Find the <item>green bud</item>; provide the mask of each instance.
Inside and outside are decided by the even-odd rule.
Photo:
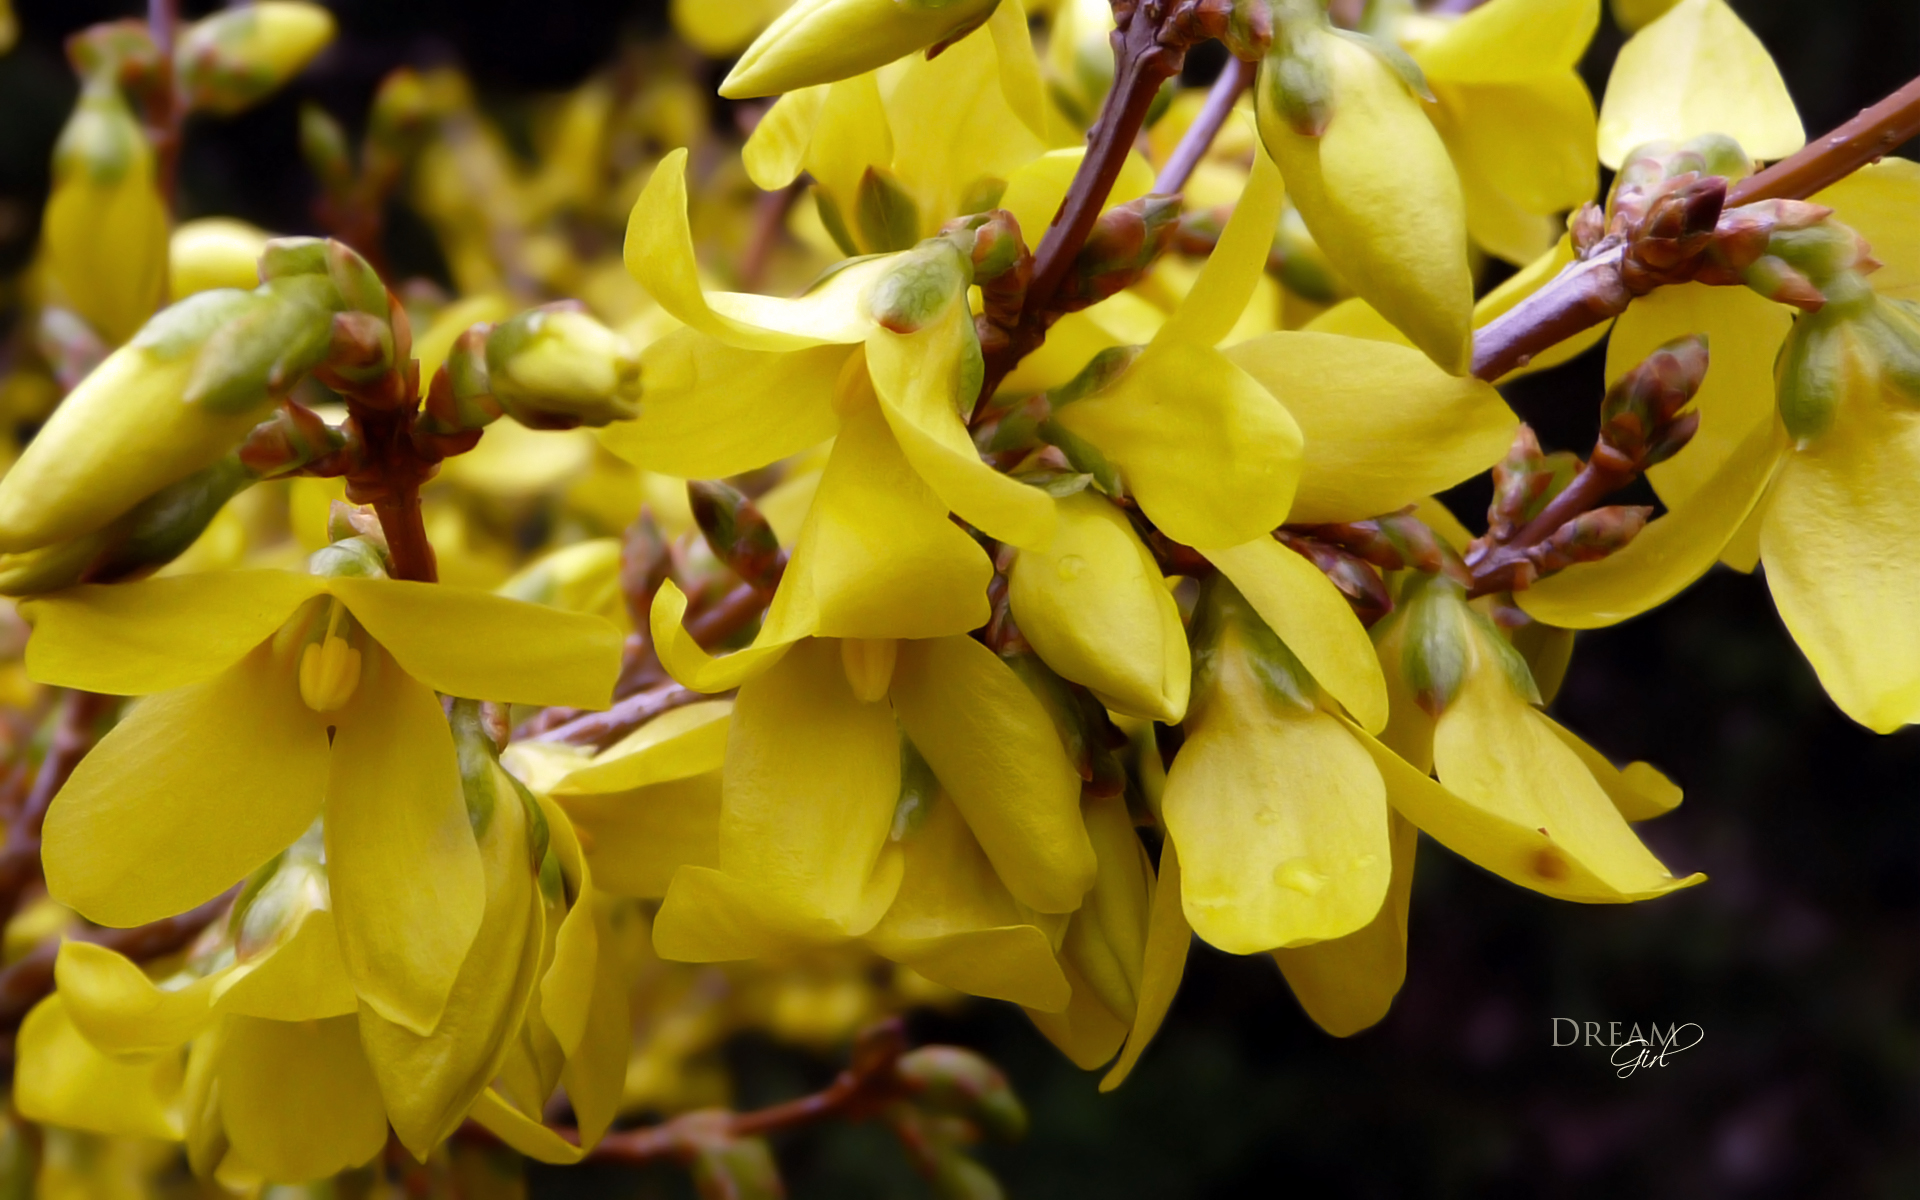
[[[420,430],[431,435],[447,435],[483,429],[505,413],[494,397],[486,363],[487,338],[494,327],[487,323],[478,323],[464,331],[456,339],[444,363],[431,380],[426,399],[418,419]]]
[[[229,500],[258,480],[235,454],[162,490],[130,511],[124,540],[88,574],[91,581],[105,582],[142,574],[174,560],[194,543]]]
[[[308,557],[308,569],[311,574],[329,577],[387,578],[390,573],[384,542],[364,534],[339,537]],[[330,535],[334,532],[330,521]]]
[[[302,156],[327,192],[339,193],[351,188],[355,173],[353,155],[345,130],[336,119],[316,104],[308,103],[301,106],[299,136]]]
[[[946,236],[935,236],[898,255],[895,264],[874,282],[869,303],[874,321],[898,335],[912,333],[934,322],[954,301],[962,301],[973,279],[970,259]]]
[[[858,229],[866,248],[873,252],[889,252],[907,250],[919,242],[921,218],[918,204],[893,173],[884,168],[868,167],[862,176],[856,192],[855,212]]]
[[[544,306],[523,312],[494,328],[485,341],[488,388],[502,409],[528,428],[553,429],[603,425],[637,416],[640,391],[639,357],[626,338],[574,307]]]
[[[1099,352],[1067,383],[1048,394],[1048,400],[1054,410],[1080,399],[1102,392],[1113,383],[1129,368],[1142,352],[1142,346],[1112,347]]]
[[[383,321],[389,318],[392,306],[385,283],[369,263],[348,245],[335,239],[326,239],[321,245],[327,273],[337,290],[341,305],[348,310],[372,315]]]
[[[324,361],[331,344],[337,292],[326,276],[300,275],[277,277],[255,290],[256,304],[212,332],[196,359],[184,399],[213,413],[235,413],[254,409],[276,394],[286,394],[305,374]]]
[[[747,583],[769,591],[777,584],[782,566],[778,538],[763,514],[745,495],[723,482],[694,480],[687,483],[690,504],[696,522],[715,555]]]
[[[1092,443],[1078,436],[1056,421],[1049,419],[1039,423],[1038,434],[1042,440],[1058,448],[1077,471],[1091,476],[1096,486],[1108,496],[1121,497],[1125,492],[1119,473],[1106,456]]]
[[[1073,311],[1100,302],[1138,281],[1170,245],[1178,231],[1182,200],[1177,196],[1148,196],[1108,209],[1096,221],[1059,293],[1062,310]]]
[[[824,188],[814,186],[813,194],[817,211],[822,224],[840,251],[849,257],[858,256],[863,252],[857,243],[837,202]]]
[[[1198,717],[1212,699],[1222,654],[1244,655],[1268,702],[1303,709],[1316,708],[1319,691],[1317,681],[1223,574],[1217,574],[1204,581],[1189,635],[1194,669],[1189,715]]]
[[[307,237],[284,237],[270,240],[260,258],[259,273],[263,283],[286,276],[301,275],[328,275],[326,239]]]
[[[239,449],[238,460],[257,479],[271,478],[295,470],[341,449],[345,441],[343,434],[328,425],[313,411],[290,402],[284,404],[250,433]]]
[[[786,1194],[776,1163],[765,1140],[759,1137],[702,1140],[694,1149],[691,1168],[692,1177],[701,1200],[778,1200]]]
[[[1400,607],[1406,626],[1400,669],[1421,708],[1437,718],[1450,703],[1464,682],[1471,657],[1466,635],[1468,607],[1460,584],[1439,575],[1410,576],[1400,596]]]
[[[900,788],[891,826],[890,838],[896,842],[903,841],[919,828],[939,797],[939,783],[931,767],[904,732],[899,738],[900,754]]]
[[[1323,40],[1317,36],[1284,37],[1275,42],[1275,50],[1263,60],[1256,78],[1256,87],[1263,90],[1271,108],[1293,131],[1302,136],[1319,137],[1331,123],[1334,105],[1334,88],[1331,62]]]
[[[1815,439],[1830,427],[1847,380],[1848,335],[1842,318],[1815,312],[1797,317],[1776,359],[1776,392],[1780,415],[1789,434],[1800,444]]]
[[[970,1118],[998,1140],[1015,1141],[1024,1137],[1029,1127],[1028,1115],[1004,1073],[980,1054],[956,1046],[928,1045],[906,1053],[898,1061],[896,1071],[919,1106],[931,1112]]]

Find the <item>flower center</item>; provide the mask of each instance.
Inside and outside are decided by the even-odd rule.
[[[299,685],[303,701],[316,712],[331,712],[342,708],[352,697],[360,680],[362,656],[341,633],[340,628],[344,607],[337,599],[329,600],[329,613],[326,631],[322,639],[303,647],[299,665]]]

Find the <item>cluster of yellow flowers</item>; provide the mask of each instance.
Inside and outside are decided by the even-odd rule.
[[[830,1045],[866,1019],[958,993],[1018,1003],[1073,1062],[1122,1082],[1170,1009],[1194,934],[1230,954],[1271,954],[1311,1018],[1342,1037],[1380,1021],[1402,983],[1418,834],[1525,888],[1576,902],[1636,902],[1686,886],[1635,833],[1681,794],[1646,763],[1618,768],[1545,714],[1580,630],[1659,605],[1713,566],[1765,567],[1779,610],[1837,705],[1877,731],[1920,721],[1920,568],[1901,501],[1920,470],[1920,168],[1887,161],[1806,198],[1724,208],[1727,189],[1805,140],[1773,63],[1723,0],[1619,5],[1632,36],[1597,111],[1575,69],[1601,17],[1599,0],[1487,0],[1460,17],[1371,4],[1361,30],[1337,28],[1314,0],[810,0],[673,6],[686,41],[736,62],[720,91],[755,122],[740,146],[717,134],[708,98],[656,47],[554,103],[538,125],[539,163],[520,163],[455,72],[397,73],[382,89],[360,145],[317,109],[302,130],[336,240],[278,238],[226,219],[170,224],[168,146],[151,144],[131,102],[232,113],[280,87],[333,36],[323,9],[268,0],[181,29],[169,63],[138,26],[104,25],[75,41],[83,94],[59,146],[42,250],[27,282],[39,344],[0,386],[9,435],[39,425],[0,479],[0,584],[33,632],[3,682],[18,711],[95,714],[89,696],[137,697],[18,835],[39,840],[47,897],[14,915],[9,941],[61,934],[51,992],[19,1024],[14,1106],[52,1129],[182,1141],[193,1170],[232,1190],[324,1179],[379,1159],[390,1135],[423,1162],[465,1127],[547,1162],[579,1162],[622,1115],[724,1102],[700,1056],[741,1024]],[[1569,274],[1619,265],[1601,443],[1590,462],[1542,453],[1475,362],[1475,331],[1519,318]],[[457,294],[381,278],[379,212],[400,187],[439,237]],[[1211,93],[1138,83],[1144,64],[1213,36],[1243,59]],[[996,1194],[940,1116],[921,1140],[943,1195]],[[1494,527],[1477,539],[1431,497],[1493,469]],[[1595,508],[1588,480],[1645,472],[1668,512]],[[1608,333],[1603,322],[1531,348],[1524,370],[1562,363]],[[111,934],[185,921],[186,935],[155,955]],[[1620,172],[1605,210],[1591,207],[1601,164]],[[1475,299],[1491,259],[1518,270]]]

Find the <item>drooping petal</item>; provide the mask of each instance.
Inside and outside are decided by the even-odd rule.
[[[513,1149],[537,1161],[557,1165],[570,1165],[580,1162],[586,1151],[562,1138],[550,1128],[523,1115],[502,1099],[496,1090],[489,1088],[480,1095],[469,1115],[473,1120]]]
[[[1882,734],[1920,720],[1920,548],[1911,534],[1913,481],[1920,476],[1920,415],[1901,398],[1877,394],[1857,381],[1846,389],[1829,431],[1789,454],[1781,469],[1760,533],[1768,586],[1781,617],[1835,704],[1851,718]]]
[[[898,850],[887,841],[900,782],[898,732],[885,703],[857,700],[848,684],[836,641],[815,639],[798,644],[774,666],[742,686],[730,721],[716,871],[689,865],[676,874],[654,928],[655,944],[664,957],[700,961],[752,956],[784,938],[807,940],[860,936],[879,921],[899,884]]]
[[[592,904],[599,953],[586,1024],[578,1047],[569,1056],[561,1076],[584,1145],[595,1145],[611,1124],[621,1106],[633,1029],[626,979],[614,951],[613,901],[598,892],[577,902]]]
[[[791,184],[807,169],[806,162],[832,85],[817,85],[785,93],[766,108],[742,148],[740,159],[755,187],[774,192]]]
[[[1271,952],[1300,1005],[1317,1024],[1336,1037],[1347,1037],[1373,1026],[1385,1016],[1405,977],[1407,936],[1417,828],[1398,813],[1392,813],[1391,822],[1392,874],[1386,901],[1371,923],[1344,937],[1293,949],[1279,949]]]
[[[595,884],[581,846],[564,812],[550,797],[537,799],[552,836],[551,846],[562,871],[566,895],[574,897],[553,936],[553,948],[538,986],[539,1013],[562,1053],[570,1058],[580,1047],[594,993],[594,978],[601,949],[590,899]]]
[[[321,909],[308,912],[292,932],[265,954],[239,964],[215,978],[211,996],[217,1012],[290,1021],[314,1020],[349,1014],[356,1010],[358,1002],[345,969],[332,912]]]
[[[818,627],[818,611],[813,599],[810,572],[795,572],[789,568],[751,645],[719,657],[711,656],[683,627],[688,599],[670,579],[661,585],[649,615],[655,650],[664,668],[678,682],[697,692],[714,693],[732,689],[777,663],[797,640],[814,634]]]
[[[293,1183],[330,1176],[368,1162],[386,1145],[387,1127],[380,1095],[361,1048],[355,1017],[343,1016],[315,1022],[279,1022],[246,1017],[227,1017],[223,1046],[217,1067],[220,1110],[233,1151],[271,1180]]]
[[[1732,137],[1752,156],[1765,161],[1784,158],[1805,144],[1804,129],[1775,63],[1759,40],[1723,0],[1681,0],[1664,15],[1635,34],[1620,51],[1610,75],[1599,119],[1599,158],[1606,165],[1617,169],[1635,148],[1654,140],[1683,141],[1699,135],[1718,133]]]
[[[1142,973],[1133,1022],[1117,1062],[1100,1084],[1100,1091],[1112,1091],[1124,1082],[1159,1029],[1179,989],[1192,939],[1192,931],[1186,920],[1182,903],[1182,883],[1177,849],[1170,838],[1162,844],[1152,899]]]
[[[1543,715],[1547,727],[1580,759],[1612,801],[1623,818],[1630,822],[1638,822],[1662,815],[1676,808],[1683,798],[1681,790],[1649,763],[1635,762],[1619,769],[1575,734]]]
[[[908,461],[954,513],[995,538],[1021,546],[1042,545],[1051,531],[1054,513],[1050,496],[998,472],[982,461],[967,432],[961,413],[971,411],[978,374],[965,368],[969,356],[977,351],[972,316],[964,304],[950,303],[945,313],[917,332],[901,335],[878,329],[866,343],[867,363],[880,406]]]
[[[1248,666],[1236,658],[1215,668],[1243,676],[1227,683],[1174,761],[1163,802],[1168,835],[1180,847],[1184,912],[1195,933],[1228,953],[1251,953],[1344,936],[1368,924],[1380,910],[1391,874],[1385,791],[1377,769],[1337,719],[1324,712],[1265,702]]]
[[[1061,961],[1071,964],[1106,1008],[1123,1022],[1131,1026],[1138,1007],[1150,919],[1152,866],[1123,796],[1087,796],[1083,802],[1083,812],[1098,864],[1097,876],[1081,907],[1068,920],[1060,948]]]
[[[297,839],[320,812],[329,763],[325,722],[302,703],[292,663],[263,645],[211,680],[156,694],[138,703],[80,764],[48,810],[42,848],[49,893],[97,923],[134,927],[185,911],[218,895]]]
[[[467,814],[452,735],[437,697],[378,647],[368,647],[355,700],[339,716],[326,795],[325,837],[329,879],[344,963],[361,999],[386,1019],[424,1036],[437,1026],[460,967],[472,945],[485,907],[485,879],[479,851]]]
[[[1102,1002],[1078,971],[1069,963],[1061,967],[1071,989],[1070,999],[1064,1011],[1055,1012],[1027,1009],[1027,1015],[1037,1028],[1076,1066],[1083,1070],[1093,1070],[1113,1059],[1128,1036],[1130,1028]]]
[[[1010,892],[1023,903],[1044,914],[1076,909],[1095,878],[1096,861],[1079,809],[1080,780],[1060,744],[1050,717],[1011,669],[981,643],[963,636],[907,642],[899,648],[891,695],[899,723],[954,801]]]
[[[1498,666],[1477,663],[1436,725],[1434,764],[1444,788],[1519,835],[1519,841],[1503,847],[1503,861],[1467,854],[1485,867],[1523,884],[1568,899],[1600,903],[1650,898],[1704,879],[1700,874],[1677,879],[1641,843],[1592,774],[1510,684]],[[1428,829],[1441,842],[1453,845],[1446,830]],[[1418,825],[1421,816],[1402,808]]]
[[[1239,343],[1223,353],[1276,397],[1299,426],[1304,445],[1300,479],[1286,520],[1297,523],[1347,522],[1387,513],[1484,471],[1502,459],[1518,421],[1494,388],[1478,379],[1448,375],[1416,350],[1327,333],[1281,332]]]
[[[1021,551],[1009,575],[1008,602],[1023,635],[1055,673],[1092,689],[1110,709],[1143,718],[1176,724],[1185,714],[1192,672],[1191,659],[1179,610],[1155,561],[1116,506],[1090,490],[1060,500],[1055,534],[1045,549]]]
[[[1412,49],[1412,56],[1431,80],[1458,83],[1515,83],[1537,79],[1557,71],[1569,72],[1578,64],[1597,27],[1600,13],[1600,0],[1488,0],[1445,26],[1443,32]]]
[[[103,1051],[121,1056],[150,1057],[174,1050],[191,1040],[214,1016],[209,1003],[215,979],[206,976],[180,987],[162,990],[139,966],[117,952],[90,943],[69,941],[61,946],[55,965],[55,983],[64,1000],[68,1018],[87,1040]]]
[[[869,404],[846,416],[788,570],[807,573],[818,610],[820,635],[839,637],[929,637],[964,632],[984,625],[990,616],[986,592],[994,570],[982,546],[947,518],[948,507],[910,464],[877,406]],[[1013,484],[1024,493],[1045,496],[1033,489]]]
[[[1264,151],[1256,146],[1251,175],[1218,241],[1191,290],[1155,338],[1155,343],[1179,343],[1208,348],[1221,342],[1234,328],[1263,274],[1282,208],[1283,188],[1279,170]]]
[[[972,995],[1004,1000],[1047,1011],[1065,1010],[1071,993],[1046,932],[1036,924],[1036,914],[1014,899],[991,865],[955,803],[943,796],[903,843],[904,869],[900,889],[886,915],[866,937],[867,944],[884,956],[907,965],[936,982]]]
[[[687,214],[686,151],[678,148],[663,158],[632,209],[627,230],[624,258],[629,271],[664,309],[687,325],[744,350],[794,350],[829,343],[850,343],[862,340],[872,327],[857,302],[870,282],[886,266],[883,259],[849,265],[800,300],[785,300],[742,293],[706,293],[701,289]]]
[[[1268,390],[1220,351],[1176,341],[1157,344],[1141,356],[1111,388],[1058,409],[1055,420],[1100,449],[1122,472],[1127,488],[1153,523],[1174,540],[1202,549],[1238,545],[1276,529],[1286,518],[1300,470],[1303,437],[1293,418]]]
[[[1029,27],[1029,14],[1021,0],[1000,0],[987,24],[998,61],[999,82],[1006,103],[1036,137],[1045,138],[1049,131],[1048,112],[1044,84]]]
[[[178,1102],[182,1077],[182,1057],[176,1053],[145,1059],[116,1059],[95,1046],[75,1027],[59,994],[45,998],[28,1013],[18,1032],[16,1046],[17,1064],[11,1099],[19,1114],[31,1120],[114,1136],[178,1140],[183,1134]]]
[[[306,599],[324,590],[323,582],[311,576],[286,571],[250,570],[164,577],[109,585],[83,585],[21,603],[20,611],[36,630],[26,649],[29,674],[38,682],[116,695],[143,695],[178,688],[208,679],[232,666],[273,634]]]
[[[1367,633],[1338,589],[1304,557],[1268,536],[1231,549],[1209,551],[1207,556],[1228,577],[1260,616],[1320,684],[1341,703],[1362,727],[1378,734],[1388,720],[1388,695],[1379,660]]]
[[[834,386],[849,352],[843,347],[829,345],[788,352],[740,349],[694,329],[677,329],[647,347],[641,357],[645,396],[638,419],[615,422],[598,433],[603,446],[638,467],[684,478],[719,478],[761,467],[832,437],[838,425],[832,406]]]
[[[1547,219],[1594,198],[1599,183],[1594,144],[1596,121],[1593,101],[1578,76],[1569,70],[1524,84],[1452,86],[1436,84],[1443,105],[1435,114],[1436,123],[1465,181],[1469,179],[1540,221],[1547,234],[1520,263],[1525,264],[1550,247],[1566,227],[1557,219]]]

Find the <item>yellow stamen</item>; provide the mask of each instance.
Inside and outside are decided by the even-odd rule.
[[[303,701],[316,712],[331,712],[342,708],[353,696],[361,676],[361,654],[339,632],[343,606],[336,600],[331,602],[326,634],[320,642],[307,644],[303,649],[299,666],[299,684]]]

